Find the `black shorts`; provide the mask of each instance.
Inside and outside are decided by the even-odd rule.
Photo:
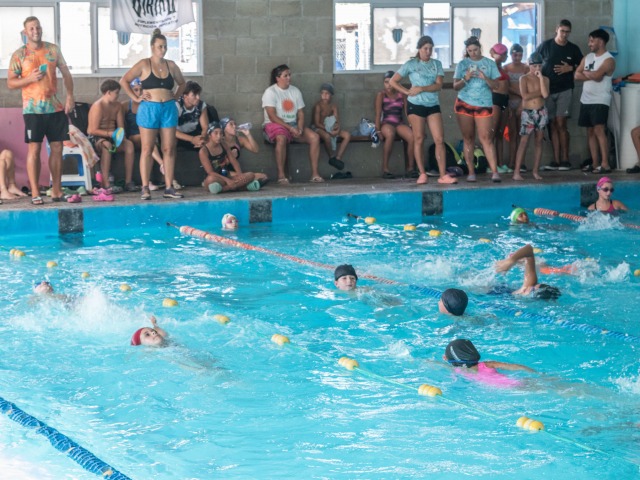
[[[412,104],[411,102],[407,102],[407,115],[416,115],[425,118],[433,114],[441,113],[440,106],[438,105],[433,106],[429,107],[425,106]]]
[[[65,141],[69,139],[68,135],[69,121],[64,111],[45,114],[23,114],[25,126],[25,143],[41,143],[46,136],[48,143]]]
[[[599,125],[606,125],[608,121],[609,111],[609,106],[602,104],[584,104],[580,103],[580,111],[578,121],[578,125],[582,127],[593,127]]]
[[[498,93],[492,92],[492,99],[493,105],[497,106],[502,110],[500,111],[505,111],[507,108],[509,104],[509,96],[505,94]]]

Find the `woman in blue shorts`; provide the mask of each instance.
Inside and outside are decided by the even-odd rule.
[[[175,101],[182,96],[185,86],[185,81],[180,69],[173,61],[163,59],[167,51],[167,39],[157,28],[151,38],[152,57],[138,61],[120,80],[120,84],[132,101],[139,104],[136,119],[140,128],[141,142],[140,170],[142,182],[142,190],[141,199],[148,201],[151,197],[149,186],[153,162],[152,154],[159,131],[162,148],[162,153],[166,188],[163,197],[168,198],[180,198],[184,197],[173,188],[176,149],[176,128],[178,121],[178,113]],[[132,90],[130,84],[137,77],[141,78],[142,94],[138,97]]]
[[[407,116],[413,132],[415,160],[420,173],[417,184],[426,184],[428,180],[424,165],[424,141],[425,123],[427,124],[434,140],[436,156],[440,176],[437,182],[445,184],[454,184],[458,181],[446,173],[446,152],[444,142],[444,130],[439,101],[439,92],[442,88],[444,75],[443,67],[439,60],[431,58],[434,45],[432,38],[428,36],[424,36],[419,39],[417,46],[418,53],[401,67],[390,80],[391,86],[408,97],[407,102]],[[400,80],[407,75],[411,83],[411,88],[407,89],[400,84]]]
[[[478,39],[472,36],[465,41],[465,57],[457,65],[455,70],[453,87],[458,93],[454,108],[464,143],[464,155],[469,171],[467,181],[476,182],[474,163],[474,155],[476,130],[486,158],[493,173],[492,182],[501,182],[500,176],[497,171],[496,152],[493,140],[493,107],[492,92],[497,86],[500,74],[494,61],[482,56],[481,46]]]

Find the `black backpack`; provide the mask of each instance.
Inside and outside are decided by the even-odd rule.
[[[457,151],[453,147],[452,145],[445,141],[446,159],[446,168],[457,166],[461,161]],[[435,153],[435,144],[431,144],[428,151],[428,156],[427,171],[438,171],[439,169]]]
[[[85,135],[87,135],[88,125],[88,119],[90,104],[81,102],[76,102],[74,109],[68,116],[71,123],[77,128]]]

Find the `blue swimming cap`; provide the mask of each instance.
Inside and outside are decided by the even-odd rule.
[[[135,77],[130,83],[130,87],[139,86],[141,85],[141,81],[139,77]]]
[[[222,117],[224,118],[220,119],[220,127],[224,134],[224,131],[229,122],[233,120],[232,118],[228,117]]]
[[[211,133],[213,130],[217,129],[221,129],[221,124],[218,122],[215,121],[210,123],[207,130],[207,134]]]

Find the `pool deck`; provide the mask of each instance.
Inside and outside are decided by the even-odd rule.
[[[533,180],[530,173],[523,174],[526,180],[517,182],[511,179],[511,174],[502,174],[502,183],[492,183],[489,174],[479,175],[477,183],[468,183],[463,176],[457,185],[439,185],[436,178],[430,177],[428,185],[417,186],[414,179],[400,178],[389,180],[378,178],[361,178],[329,180],[322,184],[308,183],[292,183],[288,185],[280,185],[272,181],[258,192],[235,192],[213,195],[201,188],[189,187],[182,189],[186,201],[212,201],[227,200],[325,196],[332,196],[379,193],[383,194],[403,192],[439,192],[461,190],[480,190],[484,188],[502,188],[529,187],[537,185],[594,185],[601,176],[577,170],[540,172],[544,178],[541,182]],[[148,204],[168,204],[184,201],[162,198],[163,189],[152,192],[152,201],[141,201],[139,192],[117,194],[113,202],[94,202],[90,196],[83,197],[82,203],[53,203],[49,197],[43,197],[45,205],[35,206],[30,203],[30,197],[13,200],[4,200],[0,207],[0,211],[35,211],[51,209],[86,208]],[[615,171],[607,175],[615,182],[634,182],[640,185],[640,175],[628,174],[623,171]]]

